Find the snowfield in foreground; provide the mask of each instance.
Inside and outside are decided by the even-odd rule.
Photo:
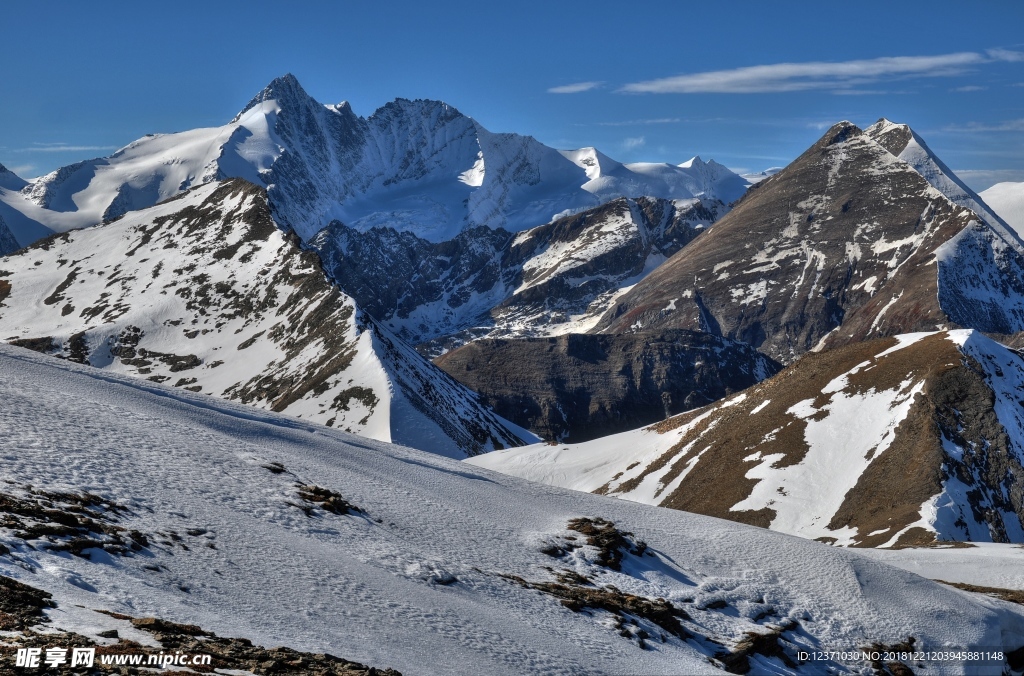
[[[1024,646],[1024,614],[1018,606],[953,589],[847,551],[735,523],[542,485],[216,399],[0,346],[0,476],[5,518],[0,529],[0,574],[52,593],[58,608],[48,611],[55,625],[93,636],[113,620],[83,609],[101,609],[194,624],[222,635],[317,652],[413,674],[706,673],[726,667],[760,673],[872,672],[868,662],[799,662],[798,650],[847,650],[914,640],[916,649],[983,648],[1011,651]],[[70,515],[84,493],[99,496],[87,509],[104,532],[80,533],[75,547],[42,522],[63,504]],[[961,662],[929,662],[927,674],[966,672]],[[972,673],[1002,673],[1002,662],[971,665]]]

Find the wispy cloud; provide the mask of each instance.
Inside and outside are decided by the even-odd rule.
[[[580,82],[548,88],[547,92],[557,94],[572,94],[586,92],[600,87],[605,83],[602,81],[590,81],[586,82]]]
[[[1024,52],[1010,50],[999,48],[986,50],[986,53],[995,60],[1011,62],[1020,62],[1024,61]]]
[[[971,122],[964,125],[949,125],[941,129],[945,132],[964,133],[1001,132],[1013,132],[1024,131],[1024,118],[993,123],[981,123]]]
[[[849,96],[885,95],[900,94],[904,94],[908,92],[902,91],[867,89],[834,89],[831,93],[836,95]]]
[[[1024,53],[1002,49],[992,49],[985,52],[963,52],[930,56],[901,56],[834,62],[778,63],[688,74],[626,84],[617,91],[634,93],[767,93],[830,89],[838,93],[851,90],[861,85],[887,80],[911,77],[935,77],[959,75],[974,67],[988,63],[1024,61]]]
[[[36,143],[32,147],[15,149],[14,152],[74,152],[97,151],[115,150],[116,146],[69,145],[60,143]]]
[[[593,123],[597,126],[622,127],[631,126],[673,124],[682,122],[682,118],[675,117],[673,118],[665,118],[641,119],[624,121],[602,122]]]
[[[950,91],[955,92],[960,92],[964,93],[971,92],[983,91],[988,89],[988,87],[975,85],[968,85],[951,89]]]
[[[624,150],[632,150],[643,146],[647,143],[645,137],[641,136],[639,137],[629,137],[623,140],[622,145]]]

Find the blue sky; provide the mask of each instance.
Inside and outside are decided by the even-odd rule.
[[[5,63],[0,110],[0,162],[29,178],[81,159],[105,155],[145,134],[224,124],[273,77],[292,71],[312,96],[325,103],[348,100],[362,116],[395,97],[442,99],[494,131],[516,131],[561,148],[593,145],[618,160],[681,162],[696,154],[737,169],[756,170],[787,163],[817,139],[829,124],[845,118],[865,126],[882,116],[911,124],[946,162],[978,190],[998,180],[1024,180],[1024,2],[983,0],[974,3],[898,1],[845,3],[797,2],[573,2],[272,2],[50,2],[4,3],[0,28],[0,62]]]

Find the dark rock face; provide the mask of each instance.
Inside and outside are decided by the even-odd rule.
[[[472,342],[435,360],[437,365],[481,396],[499,415],[547,439],[574,442],[588,440],[659,421],[670,415],[702,406],[759,382],[779,370],[779,365],[749,347],[706,334],[684,331],[611,335],[571,334],[547,338],[485,339]]]
[[[335,220],[315,237],[310,245],[319,253],[329,274],[363,309],[413,343],[484,321],[490,305],[500,301],[514,274],[507,270],[502,255],[514,236],[504,230],[479,227],[465,231],[449,242],[434,243],[407,232],[399,232],[391,228],[375,228],[362,233]],[[483,303],[466,304],[471,298],[480,296],[489,299]],[[429,307],[432,311],[416,313],[419,308]]]
[[[1024,330],[1024,277],[1020,274],[1024,269],[1024,254],[984,224],[975,222],[966,228],[943,247],[938,256],[938,302],[953,323],[995,334],[1012,334]]]
[[[7,226],[2,217],[0,217],[0,256],[4,256],[21,248],[13,234]]]
[[[950,322],[1008,333],[1021,319],[999,320],[1008,313],[987,312],[993,319],[977,326],[978,310],[950,311],[966,280],[955,278],[954,269],[940,266],[941,285],[936,279],[933,253],[979,217],[940,194],[916,170],[852,124],[840,123],[783,171],[755,186],[716,226],[640,282],[611,308],[594,330],[607,333],[674,328],[701,330],[747,343],[786,363],[815,346],[832,331],[827,344],[837,345],[870,337],[933,329]],[[982,242],[972,246],[981,262],[989,251],[1005,245],[982,224]],[[996,278],[1006,266],[1019,264],[1015,259],[998,268],[987,268],[985,290],[965,294],[971,301],[1001,284]],[[895,149],[907,143],[894,136],[881,139]],[[1015,289],[1007,290],[984,307],[990,308]],[[952,262],[965,258],[958,253],[947,258]],[[1004,259],[1018,255],[1011,246]],[[979,275],[978,269],[964,270],[966,274]]]
[[[571,322],[593,323],[621,288],[636,281],[658,263],[680,250],[726,211],[726,207],[718,201],[677,202],[652,198],[622,199],[516,234],[481,226],[463,231],[450,241],[434,243],[410,233],[381,227],[362,232],[335,221],[309,243],[320,255],[329,274],[364,309],[409,342],[420,345],[425,354],[435,355],[480,336],[500,337],[545,334]]]

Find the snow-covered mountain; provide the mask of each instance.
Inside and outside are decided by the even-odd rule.
[[[837,124],[786,169],[755,185],[708,233],[690,244],[616,300],[593,330],[611,333],[672,328],[701,330],[749,343],[784,363],[823,343],[836,345],[871,337],[957,326],[1005,335],[1024,330],[1024,243],[963,185],[908,127],[883,120],[864,131],[847,122]]]
[[[505,230],[479,227],[461,232],[451,241],[434,243],[410,233],[382,227],[361,232],[335,220],[310,241],[334,280],[362,307],[408,342],[419,345],[423,352],[433,355],[479,337],[549,336],[588,330],[622,293],[715,222],[729,208],[718,200],[670,200],[651,198],[622,198],[514,235]]]
[[[740,174],[741,177],[751,184],[758,183],[781,171],[784,167],[771,167],[760,172],[748,173]]]
[[[1020,235],[1024,237],[1024,183],[1003,182],[995,185],[979,194],[995,213],[996,213],[1011,227]]]
[[[887,667],[851,655],[860,648],[935,651],[975,649],[1004,655],[964,661],[928,661],[926,674],[1003,673],[1024,645],[1024,613],[1015,605],[945,586],[849,552],[735,523],[535,484],[221,400],[0,346],[0,455],[0,544],[0,607],[4,608],[4,647],[40,645],[32,629],[45,631],[43,647],[98,644],[97,654],[206,652],[232,659],[215,665],[225,673],[366,673],[366,669],[319,671],[318,666],[339,658],[410,674],[751,673],[866,673]],[[889,663],[890,673],[908,673],[908,665]],[[819,653],[821,660],[807,661],[798,652]]]
[[[689,199],[700,196],[729,203],[742,195],[748,183],[721,165],[696,158],[680,165],[644,163],[620,164],[591,148],[560,152],[523,135],[492,133],[444,102],[397,99],[365,118],[357,116],[347,103],[325,106],[312,99],[289,74],[270,83],[227,126],[147,136],[106,157],[64,167],[27,185],[0,183],[0,213],[24,246],[45,231],[61,232],[98,223],[159,202],[196,185],[235,176],[267,188],[277,221],[307,240],[334,219],[360,231],[383,225],[436,242],[448,240],[467,228],[480,225],[516,231],[546,223],[556,215],[582,210],[620,196]]]
[[[708,407],[672,418],[653,426],[577,445],[539,445],[493,453],[469,460],[474,464],[545,483],[736,520],[812,539],[843,545],[878,547],[925,545],[937,541],[1024,542],[1024,357],[972,330],[896,336],[806,355],[774,377]]]
[[[241,179],[203,184],[177,198],[96,227],[56,235],[0,260],[0,340],[95,366],[294,415],[371,437],[457,457],[522,443],[516,433],[479,402],[477,396],[449,378],[361,311],[354,302],[328,282],[316,254],[303,250],[274,224],[264,190]]]
[[[907,125],[894,123],[883,118],[865,130],[866,134],[899,158],[910,165],[933,187],[955,203],[970,209],[992,227],[1000,231],[1006,229],[1006,223],[986,204],[982,198],[957,177],[927,145],[923,139]]]

